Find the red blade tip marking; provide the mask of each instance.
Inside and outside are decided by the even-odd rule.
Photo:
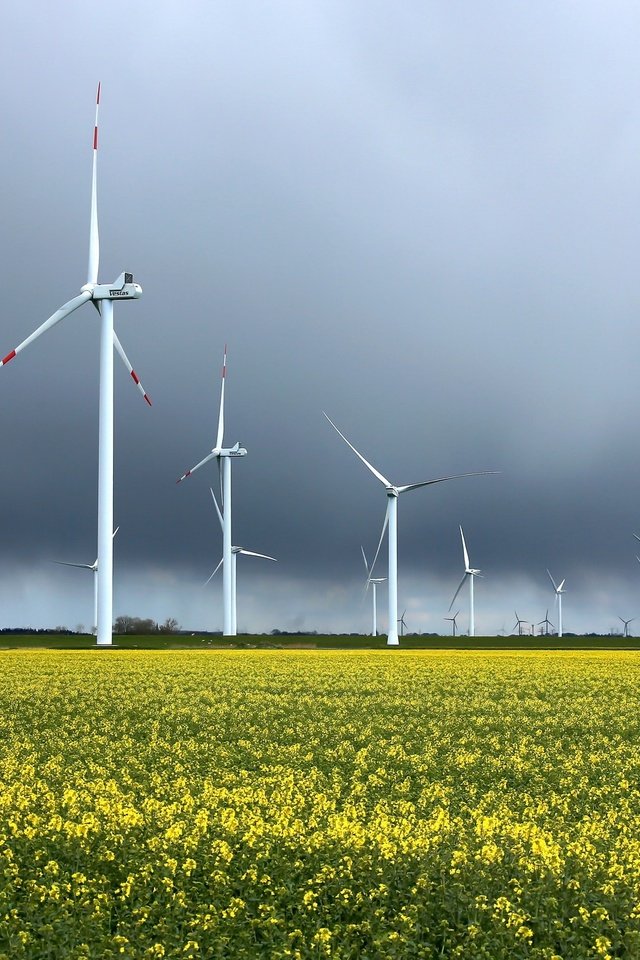
[[[100,101],[101,83],[99,81],[97,89],[97,93],[96,104],[99,105]]]
[[[131,376],[136,384],[137,386],[140,382],[139,379],[135,371],[136,370],[131,369]]]
[[[148,395],[145,392],[144,397],[145,401],[147,402],[149,406],[152,406],[152,402]]]
[[[16,356],[16,352],[17,351],[13,350],[2,360],[2,365],[4,365],[7,363]]]

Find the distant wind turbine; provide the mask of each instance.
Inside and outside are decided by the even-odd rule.
[[[521,636],[522,634],[522,624],[526,624],[524,623],[528,622],[518,617],[517,610],[515,613],[516,621],[512,630],[512,631],[517,628],[518,630],[518,635]]]
[[[406,613],[406,609],[405,609],[402,614],[402,615],[399,619],[398,617],[397,623],[399,623],[401,627],[401,636],[404,636],[404,630],[405,630],[407,626],[406,622],[404,618]]]
[[[412,490],[462,477],[484,475],[496,471],[484,471],[446,477],[400,486],[394,485],[381,474],[349,441],[328,416],[324,413],[325,417],[334,429],[366,467],[385,487],[387,499],[387,507],[381,534],[370,572],[374,569],[385,533],[388,526],[388,632],[387,645],[394,646],[399,644],[397,625],[399,621],[397,595],[398,591],[397,576],[397,556],[398,544],[397,521],[397,509],[398,499],[401,494]]]
[[[92,632],[97,634],[98,602],[98,557],[93,564],[87,564],[55,560],[51,562],[61,565],[64,565],[77,568],[86,569],[93,573],[94,601],[94,606],[93,625]],[[119,525],[113,532],[112,539],[115,537],[119,529]]]
[[[474,638],[475,634],[474,599],[474,578],[481,575],[481,571],[470,567],[470,562],[462,526],[459,526],[462,542],[465,570],[463,577],[454,595],[449,608],[451,610],[456,599],[465,582],[468,577],[469,583],[470,610],[469,631],[469,636]]]
[[[233,624],[233,586],[231,493],[231,458],[246,456],[247,452],[238,442],[232,448],[224,448],[224,402],[226,373],[227,349],[225,344],[223,359],[219,415],[216,442],[210,453],[202,460],[180,477],[176,482],[180,483],[213,458],[217,458],[219,468],[222,472],[222,507],[224,512],[223,531],[223,632],[224,636],[235,636]]]
[[[444,619],[452,622],[452,634],[454,638],[456,635],[456,630],[457,626],[456,621],[458,614],[459,616],[459,610],[451,617],[445,617]]]
[[[548,608],[544,620],[538,623],[539,626],[544,626],[545,628],[544,632],[547,637],[549,634],[549,627],[555,628],[551,621],[549,620],[548,615]]]
[[[251,551],[239,546],[231,545],[231,610],[232,614],[231,621],[232,635],[237,636],[237,587],[236,564],[238,555],[242,555],[255,557],[277,562],[276,558]],[[224,520],[212,488],[210,488],[211,494],[223,533],[225,529]],[[213,572],[204,584],[208,584],[215,575],[219,569],[224,563],[224,555]]]
[[[98,555],[99,563],[97,577],[97,645],[112,645],[113,607],[113,500],[114,424],[114,371],[113,356],[115,348],[147,403],[151,404],[114,331],[113,318],[113,302],[141,298],[143,289],[134,281],[133,274],[124,271],[112,283],[98,284],[99,256],[99,243],[97,193],[98,113],[101,87],[98,83],[93,138],[93,158],[88,269],[87,282],[81,288],[80,293],[62,306],[30,335],[0,361],[0,366],[4,366],[25,348],[85,303],[92,302],[100,317],[99,406],[98,477]]]
[[[628,637],[629,635],[628,627],[631,622],[636,619],[635,617],[625,621],[622,617],[618,617],[624,625],[623,633],[623,637]]]
[[[361,550],[367,576],[366,587],[367,591],[370,584],[372,588],[372,636],[377,636],[377,585],[381,583],[386,582],[386,578],[372,578],[370,574],[371,573],[363,547],[361,545]]]
[[[554,589],[556,600],[558,604],[558,636],[560,639],[563,635],[562,610],[562,595],[565,591],[564,588],[565,578],[557,585],[548,569],[547,570],[548,575]]]

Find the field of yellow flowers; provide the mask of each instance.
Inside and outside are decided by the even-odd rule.
[[[263,651],[30,651],[0,653],[0,960],[106,958],[441,958],[500,960],[640,957],[640,653]]]

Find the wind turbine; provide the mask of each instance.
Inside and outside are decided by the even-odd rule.
[[[232,586],[232,636],[237,635],[237,615],[236,562],[238,555],[243,555],[261,558],[276,562],[276,558],[247,550],[241,547],[232,545],[231,550],[231,564],[232,574],[231,578]],[[223,533],[225,529],[224,520],[212,488],[210,490]],[[210,582],[224,562],[224,556],[213,572],[207,580],[205,585]]]
[[[635,617],[625,621],[622,617],[618,617],[622,622],[624,626],[623,633],[623,637],[629,637],[628,627],[631,622],[636,619]]]
[[[233,577],[231,515],[231,458],[246,456],[247,452],[238,442],[231,448],[223,448],[224,436],[224,403],[226,372],[227,349],[225,344],[223,359],[220,402],[217,435],[215,445],[207,456],[179,478],[176,482],[180,483],[213,458],[217,458],[218,466],[222,473],[222,504],[224,512],[223,529],[223,633],[226,637],[235,635],[233,624]]]
[[[88,570],[93,573],[94,595],[94,615],[92,632],[97,633],[98,599],[98,579],[97,575],[98,569],[98,557],[93,564],[87,564],[54,560],[53,562],[59,565],[64,565]],[[119,525],[113,532],[112,539],[114,539],[119,529]]]
[[[406,608],[402,614],[402,615],[398,620],[397,622],[401,625],[401,636],[404,636],[404,629],[405,631],[407,625],[406,624],[404,617],[406,612]]]
[[[400,486],[394,485],[388,480],[363,457],[325,413],[325,417],[334,429],[369,470],[385,487],[387,498],[387,508],[380,538],[370,572],[374,569],[385,533],[388,525],[388,631],[387,646],[399,645],[397,626],[398,621],[397,586],[397,509],[398,499],[401,494],[418,488],[463,477],[482,475],[495,471],[485,471],[451,476]]]
[[[113,318],[113,302],[141,298],[142,288],[134,281],[133,274],[124,271],[110,284],[98,284],[99,256],[99,244],[97,192],[98,114],[101,87],[98,83],[93,141],[93,157],[88,265],[87,282],[81,288],[80,293],[56,311],[28,337],[0,361],[0,366],[4,366],[25,348],[85,303],[91,300],[100,317],[99,415],[98,466],[98,555],[97,590],[97,645],[112,645],[113,599],[113,538],[114,385],[113,353],[115,348],[147,403],[152,404],[114,331]]]
[[[454,595],[449,608],[451,610],[455,601],[467,578],[469,579],[470,614],[469,627],[469,636],[474,638],[475,634],[474,601],[474,578],[481,575],[481,571],[470,567],[470,561],[461,524],[459,528],[461,535],[465,568],[465,572],[461,581]]]
[[[563,635],[562,614],[562,594],[565,592],[564,587],[565,579],[562,580],[559,585],[556,584],[548,569],[547,570],[548,576],[553,586],[558,604],[558,636],[560,639]]]
[[[518,617],[517,611],[515,611],[516,622],[512,630],[518,627],[518,635],[522,637],[522,624],[526,623],[526,621]]]
[[[377,636],[377,585],[381,583],[386,582],[386,578],[372,578],[370,570],[363,547],[361,546],[362,555],[367,575],[366,588],[367,591],[370,584],[372,587],[372,592],[373,596],[372,601],[373,610],[372,629],[372,636]]]
[[[457,629],[456,619],[459,614],[459,610],[454,616],[450,617],[445,617],[444,619],[452,622],[452,634],[454,638],[456,635],[456,627]]]
[[[548,615],[548,610],[547,608],[546,613],[544,620],[539,622],[537,625],[545,626],[545,636],[549,636],[549,626],[555,628],[551,621],[549,620]]]

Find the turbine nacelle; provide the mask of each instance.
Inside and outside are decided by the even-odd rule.
[[[221,449],[218,452],[218,456],[223,457],[243,457],[247,455],[247,450],[241,446],[239,442],[232,447],[233,448]]]
[[[91,298],[95,301],[100,300],[110,300],[137,299],[142,296],[142,289],[140,285],[134,282],[132,273],[123,272],[119,276],[112,284],[97,284],[87,283],[81,288],[81,292],[87,292],[91,294]]]

